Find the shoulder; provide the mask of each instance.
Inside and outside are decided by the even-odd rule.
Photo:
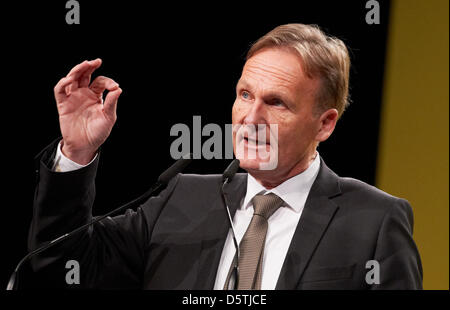
[[[360,180],[354,178],[346,177],[338,177],[340,185],[341,190],[344,195],[349,195],[353,197],[357,197],[359,196],[368,198],[373,199],[379,201],[390,201],[392,202],[398,200],[400,198],[390,194],[374,186]]]
[[[315,181],[317,183],[318,193],[326,195],[331,198],[342,206],[352,205],[353,206],[366,206],[379,209],[383,209],[394,204],[408,204],[406,200],[395,196],[367,183],[357,179],[349,177],[341,177],[328,167],[322,159],[319,173]]]
[[[202,190],[213,187],[214,188],[219,187],[223,184],[222,174],[208,174],[204,175],[196,174],[181,174],[181,173],[177,175],[177,187],[183,187],[196,188]],[[234,176],[233,180],[243,181],[247,177],[247,173],[238,173]]]
[[[179,178],[178,182],[184,184],[188,184],[195,185],[202,184],[220,183],[222,179],[222,175],[218,174],[208,174],[204,175],[196,174],[183,174],[179,173],[177,177]]]
[[[413,214],[412,207],[406,199],[397,197],[363,181],[354,178],[346,177],[340,177],[329,168],[324,166],[320,180],[323,187],[330,187],[334,186],[335,190],[329,192],[334,194],[328,198],[339,208],[336,216],[342,223],[352,223],[351,226],[359,232],[366,231],[378,231],[383,224],[392,222],[399,223],[412,232],[413,222]]]
[[[222,174],[208,174],[204,175],[196,174],[183,174],[179,173],[170,183],[173,191],[173,196],[184,195],[184,197],[189,197],[189,199],[194,199],[200,201],[210,198],[213,199],[220,196],[223,183]],[[245,182],[247,177],[247,173],[237,173],[234,177],[232,183],[228,185],[228,188],[241,187]]]
[[[346,177],[338,177],[339,183],[341,190],[341,195],[335,198],[340,207],[354,211],[360,211],[364,210],[372,213],[381,215],[383,217],[389,213],[394,214],[401,213],[403,214],[412,221],[412,207],[406,199],[395,196],[380,189],[374,186],[357,179]]]
[[[319,192],[327,195],[332,201],[338,205],[341,211],[345,214],[371,214],[369,215],[383,218],[387,213],[399,211],[408,214],[408,218],[412,213],[411,206],[407,200],[400,198],[367,183],[357,179],[349,177],[342,177],[338,175],[328,167],[322,159],[319,173],[316,182],[320,184],[317,188],[322,188]]]

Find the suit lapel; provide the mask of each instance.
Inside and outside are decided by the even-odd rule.
[[[280,273],[276,288],[281,290],[286,289],[295,289],[303,273],[309,262],[314,251],[338,208],[331,198],[340,194],[338,176],[327,167],[321,157],[321,166],[317,177],[311,188],[302,213]]]
[[[212,205],[212,210],[208,214],[205,220],[205,228],[202,240],[201,251],[199,262],[199,271],[197,280],[195,286],[198,289],[213,289],[215,281],[217,270],[224,245],[229,229],[228,217],[221,195],[220,188],[223,183],[219,183],[217,199]],[[240,205],[241,200],[244,196],[246,192],[247,182],[247,174],[240,173],[235,175],[231,183],[226,185],[224,192],[228,200],[231,217],[233,218]]]

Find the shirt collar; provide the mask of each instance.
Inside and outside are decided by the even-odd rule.
[[[247,184],[247,190],[242,207],[244,210],[249,207],[254,196],[258,194],[264,194],[273,193],[277,195],[290,207],[296,212],[300,212],[303,208],[306,197],[309,193],[311,187],[318,174],[320,166],[320,157],[317,151],[316,153],[316,157],[307,169],[298,175],[292,177],[276,187],[270,190],[267,189],[263,186],[252,176],[248,173]]]

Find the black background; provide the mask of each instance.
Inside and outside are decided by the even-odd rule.
[[[118,107],[118,119],[110,137],[103,146],[97,180],[97,196],[93,214],[101,214],[139,195],[147,189],[164,169],[173,162],[168,151],[175,137],[170,137],[170,128],[177,123],[185,123],[192,129],[192,116],[201,115],[203,124],[216,123],[224,127],[224,123],[231,123],[231,110],[235,94],[234,88],[242,69],[245,54],[251,43],[278,25],[288,23],[318,24],[326,32],[342,39],[351,50],[352,65],[350,82],[352,103],[339,122],[333,135],[319,147],[319,152],[329,167],[342,176],[354,177],[374,185],[387,30],[389,18],[389,1],[381,1],[381,25],[366,25],[366,1],[279,1],[268,3],[212,2],[208,4],[165,2],[156,4],[140,2],[85,1],[79,1],[81,8],[81,25],[67,25],[65,21],[65,1],[39,1],[2,4],[2,81],[1,85],[2,119],[1,123],[2,141],[2,202],[1,233],[3,246],[0,285],[4,285],[18,260],[25,254],[27,233],[32,214],[35,175],[33,157],[44,147],[59,136],[58,116],[53,96],[53,86],[77,63],[99,57],[103,59],[103,66],[95,73],[110,77],[117,81],[123,90]],[[187,173],[221,173],[230,160],[197,160],[187,169]]]

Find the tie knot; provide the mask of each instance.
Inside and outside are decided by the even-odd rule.
[[[260,194],[255,196],[252,201],[253,201],[254,213],[255,214],[259,215],[268,220],[277,209],[282,205],[283,201],[281,198],[276,195],[272,193],[266,195],[262,195]]]

